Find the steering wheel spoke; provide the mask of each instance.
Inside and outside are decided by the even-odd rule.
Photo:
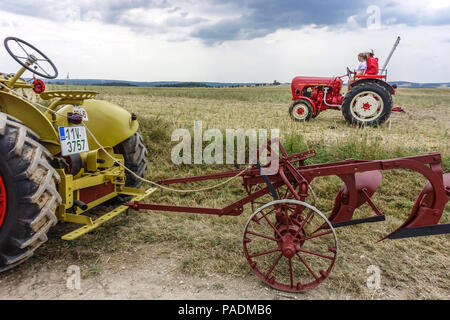
[[[50,74],[45,70],[36,62],[33,64],[38,67],[40,68],[38,69],[41,69],[49,78],[50,76]]]
[[[16,44],[17,43],[27,56],[28,56],[28,53],[23,47],[18,40],[20,39],[15,39]]]

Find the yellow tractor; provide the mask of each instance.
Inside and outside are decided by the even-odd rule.
[[[112,103],[94,99],[97,93],[92,91],[45,91],[45,84],[34,77],[28,81],[21,78],[27,70],[38,76],[49,79],[57,78],[58,72],[52,61],[38,49],[23,40],[9,36],[4,42],[6,50],[22,68],[15,74],[0,74],[0,272],[12,268],[29,258],[38,247],[47,240],[47,231],[59,221],[76,223],[84,225],[63,236],[64,240],[74,240],[128,209],[120,200],[140,200],[154,190],[139,190],[147,168],[147,150],[138,131],[139,125],[135,115]],[[83,213],[114,198],[118,199],[116,208],[94,220]],[[34,104],[24,93],[23,88],[33,89],[46,104]],[[125,167],[132,170],[125,172]]]

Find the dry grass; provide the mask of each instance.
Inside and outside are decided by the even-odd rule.
[[[192,129],[194,120],[202,120],[204,128],[281,129],[281,138],[290,153],[316,147],[318,153],[315,163],[348,158],[378,159],[439,151],[443,157],[444,171],[450,172],[449,136],[450,132],[450,89],[401,89],[395,99],[395,104],[406,108],[407,114],[394,113],[388,123],[378,128],[357,129],[347,126],[339,112],[327,111],[309,123],[296,123],[290,120],[287,112],[290,101],[289,86],[280,87],[217,89],[116,88],[100,87],[95,89],[101,92],[100,98],[114,102],[137,114],[150,154],[148,176],[154,180],[171,177],[193,175],[226,169],[231,166],[174,166],[170,160],[170,132],[176,128]],[[338,262],[331,276],[321,286],[334,295],[357,298],[449,298],[449,259],[450,245],[448,235],[389,241],[375,242],[395,228],[406,218],[425,181],[420,175],[404,170],[383,173],[383,182],[374,198],[375,202],[388,218],[385,222],[337,229],[340,250]],[[179,262],[179,272],[203,275],[219,273],[237,276],[252,276],[242,252],[242,231],[250,212],[249,208],[239,217],[214,217],[173,213],[133,213],[128,217],[120,217],[75,242],[62,242],[58,237],[74,226],[60,225],[53,230],[48,244],[38,250],[34,258],[42,261],[63,260],[88,264],[91,270],[86,276],[100,272],[104,255],[119,254],[127,255],[130,264],[138,263],[150,249],[162,256],[176,257]],[[220,207],[244,195],[239,181],[223,188],[203,193],[184,195],[158,192],[147,201],[175,204]],[[317,206],[323,213],[329,213],[341,182],[335,177],[316,180],[313,186],[319,199]],[[368,275],[366,270],[369,265],[378,265],[382,271],[382,290],[369,291],[365,286]],[[370,209],[366,206],[357,212],[357,217],[370,214]],[[450,209],[448,204],[443,220],[449,222]]]

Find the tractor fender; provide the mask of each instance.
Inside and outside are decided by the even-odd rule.
[[[317,115],[318,111],[316,106],[313,100],[308,97],[302,96],[300,96],[300,98],[295,100],[293,103],[297,102],[298,101],[305,100],[310,103],[313,108],[313,114],[314,116]]]
[[[28,128],[36,133],[40,138],[40,143],[53,155],[60,153],[59,135],[49,119],[36,107],[24,99],[15,95],[13,95],[5,91],[0,91],[0,111],[18,119]]]
[[[134,135],[137,131],[139,127],[138,121],[132,119],[132,115],[127,111],[121,107],[112,103],[101,100],[89,99],[80,102],[79,106],[85,109],[87,114],[87,120],[84,120],[84,123],[103,147],[113,147],[124,141]],[[75,105],[65,105],[58,109],[58,113],[64,115],[72,111]],[[100,149],[100,147],[88,133],[88,142],[90,150]],[[67,126],[68,124],[66,118],[61,116],[57,116],[57,122],[58,126]]]
[[[395,89],[391,85],[386,82],[379,79],[369,79],[365,78],[367,79],[361,79],[356,81],[351,84],[351,88],[353,88],[355,86],[365,83],[375,83],[385,88],[391,95],[395,95]]]

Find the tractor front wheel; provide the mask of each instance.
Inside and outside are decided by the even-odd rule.
[[[7,270],[21,263],[33,255],[34,251],[47,240],[47,233],[51,227],[57,223],[56,211],[61,202],[61,198],[57,190],[57,184],[59,180],[59,176],[54,168],[50,164],[50,152],[39,143],[39,137],[26,127],[19,120],[0,112],[0,272]]]
[[[381,86],[375,83],[363,83],[365,84],[358,85],[352,88],[345,96],[342,106],[342,112],[345,119],[349,124],[355,124],[359,126],[376,126],[385,122],[389,117],[392,111],[392,98],[389,92]]]
[[[289,109],[289,113],[291,117],[294,121],[302,122],[309,121],[313,116],[313,108],[311,104],[308,101],[304,100],[298,100],[294,102],[293,102]]]

